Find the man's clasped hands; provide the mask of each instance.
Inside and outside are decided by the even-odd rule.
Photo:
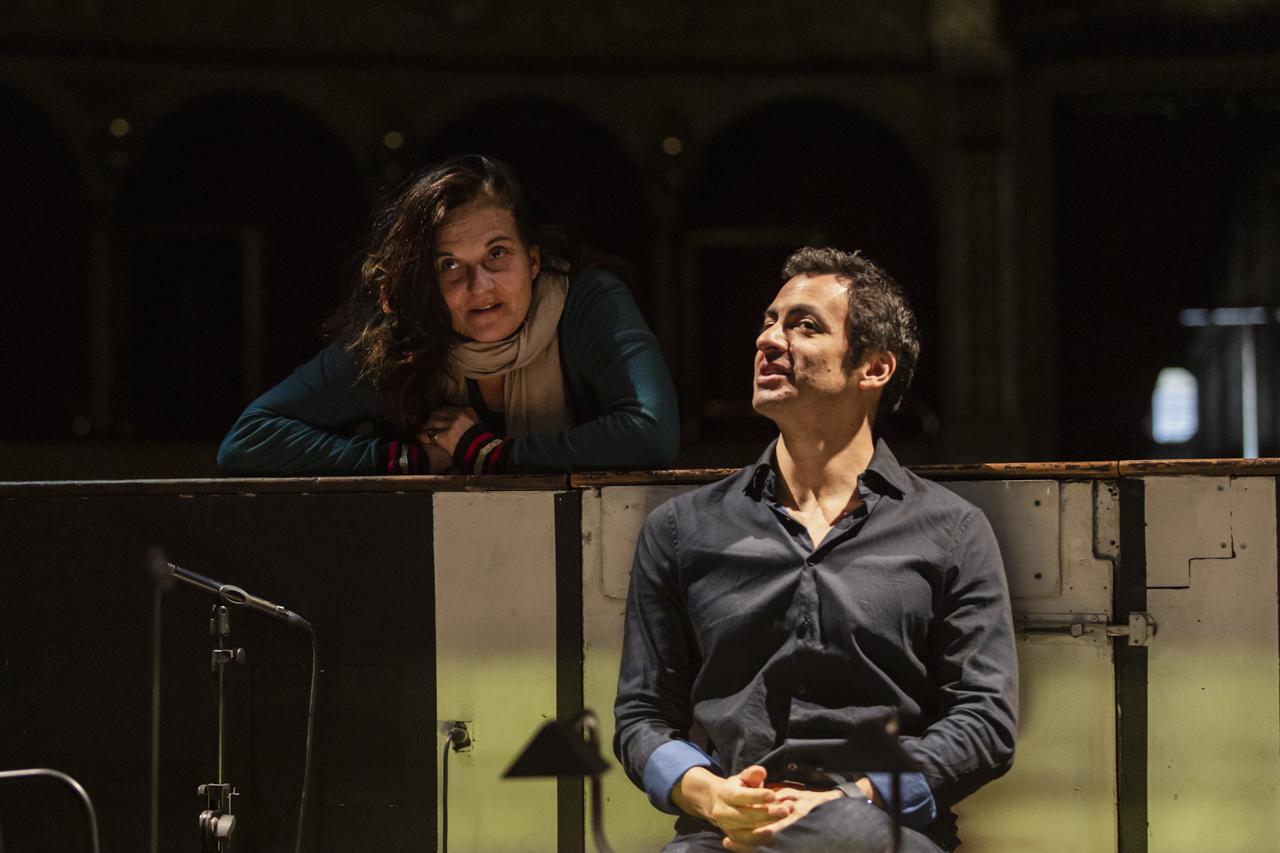
[[[685,773],[672,791],[672,801],[686,812],[698,815],[720,828],[725,834],[724,847],[736,853],[749,853],[771,842],[775,834],[801,819],[820,804],[845,796],[841,789],[815,790],[767,784],[765,767],[754,765],[728,777],[720,777],[704,767],[694,767]],[[868,800],[876,800],[874,789],[865,777],[856,783]]]

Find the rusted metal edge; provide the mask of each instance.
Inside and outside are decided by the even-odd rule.
[[[584,472],[572,474],[569,478],[570,487],[582,488],[625,485],[703,484],[717,481],[738,472],[740,468],[691,468],[689,469],[671,469],[652,471],[612,472]]]
[[[1280,476],[1280,459],[1131,460],[1115,461],[970,463],[909,466],[910,470],[922,477],[937,481],[1054,479],[1058,480],[1095,479],[1118,479],[1126,477],[1190,475],[1235,476]],[[622,485],[698,484],[713,482],[741,470],[734,468],[668,469],[649,472],[582,472],[570,476],[570,486],[583,488]]]
[[[1118,477],[1118,462],[1069,462],[1065,463],[985,463],[913,466],[911,470],[920,476],[934,480],[1016,479],[1094,479]],[[625,485],[696,484],[713,482],[737,472],[738,468],[704,468],[640,472],[586,472],[570,476],[570,485],[574,487],[595,487]]]
[[[404,475],[372,477],[301,477],[111,480],[0,482],[0,497],[62,496],[175,495],[234,495],[332,493],[442,492],[506,491],[520,490],[549,491],[569,488],[568,477],[564,475],[501,475],[475,476]]]
[[[1221,476],[1280,476],[1280,459],[1274,458],[1255,459],[1196,459],[1174,460],[1129,460],[1119,462],[1120,476],[1127,477],[1186,475]]]
[[[408,476],[165,479],[0,482],[0,497],[150,495],[241,495],[264,494],[509,491],[536,491],[628,485],[699,485],[722,479],[741,469],[733,468],[693,468],[637,472],[583,472],[570,475]],[[1280,458],[1248,459],[1139,460],[1029,463],[984,463],[912,466],[911,471],[930,480],[1114,479],[1155,476],[1280,476]]]
[[[946,465],[928,465],[912,466],[910,470],[924,478],[936,481],[986,479],[1113,479],[1119,477],[1119,463],[1112,461],[1086,461],[1080,462],[1018,463],[977,463]]]

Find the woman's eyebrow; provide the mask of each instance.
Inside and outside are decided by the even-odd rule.
[[[487,239],[484,245],[487,247],[497,242],[508,242],[513,239],[504,232],[500,232]],[[433,252],[433,257],[438,258],[446,256],[453,256],[453,252],[442,247],[436,247]]]

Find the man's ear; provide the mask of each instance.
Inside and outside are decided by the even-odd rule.
[[[893,353],[887,351],[871,350],[865,356],[863,361],[858,370],[859,375],[858,382],[860,388],[865,391],[876,390],[882,390],[888,384],[896,370],[896,358]]]

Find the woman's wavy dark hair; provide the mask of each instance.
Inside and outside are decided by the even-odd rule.
[[[435,281],[434,256],[439,229],[449,214],[481,198],[512,212],[521,241],[527,246],[543,245],[543,268],[567,271],[571,254],[554,233],[536,234],[523,194],[512,172],[502,161],[483,155],[466,155],[450,159],[414,175],[376,215],[369,244],[350,294],[326,325],[326,331],[352,355],[362,375],[378,388],[386,418],[401,432],[415,433],[432,410],[443,403],[446,390],[446,364],[450,349],[463,338],[452,328],[449,312]]]

